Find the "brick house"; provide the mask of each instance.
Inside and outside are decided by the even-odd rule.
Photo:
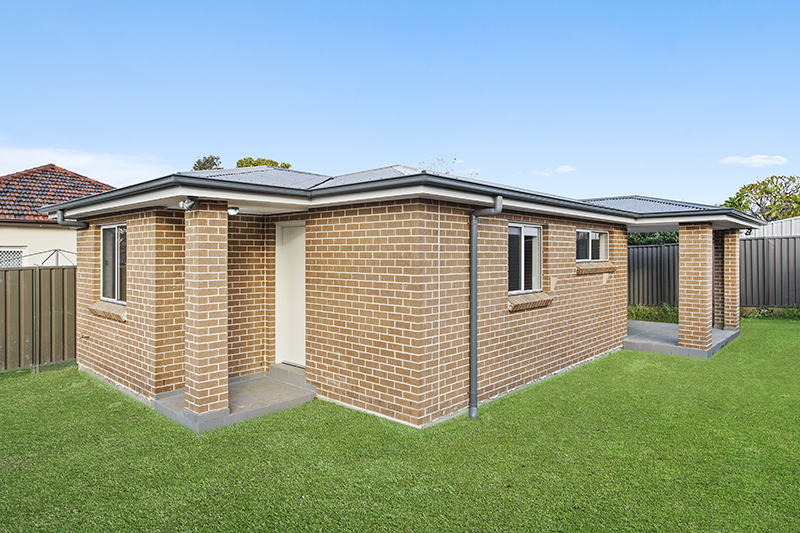
[[[42,205],[60,203],[84,196],[111,190],[110,186],[52,164],[47,164],[0,177],[0,268],[26,266],[37,264],[58,264],[59,253],[52,253],[55,249],[75,254],[76,250],[76,238],[75,233],[59,225],[53,220],[37,211]]]
[[[78,365],[157,407],[171,398],[172,408],[163,411],[198,432],[242,419],[228,393],[249,377],[277,375],[278,369],[301,369],[301,379],[320,398],[419,427],[467,409],[475,417],[478,404],[581,362],[620,349],[627,330],[627,231],[681,230],[681,345],[702,351],[710,347],[712,326],[738,329],[738,230],[759,226],[758,220],[732,209],[638,197],[574,200],[400,166],[333,177],[271,167],[185,172],[41,209],[44,214],[69,218],[78,235]]]

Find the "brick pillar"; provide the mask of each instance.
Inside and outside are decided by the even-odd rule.
[[[724,328],[740,329],[740,279],[739,275],[740,259],[740,243],[738,230],[727,230],[724,235]]]
[[[223,203],[198,202],[193,210],[185,212],[185,410],[197,420],[209,418],[208,414],[223,415],[228,413],[228,277],[228,234],[227,205]]]
[[[713,256],[714,260],[713,269],[713,287],[714,325],[718,327],[722,327],[724,320],[724,231],[713,231]]]
[[[704,350],[710,349],[712,342],[713,259],[713,234],[711,224],[688,224],[680,224],[679,251],[680,256],[679,269],[679,346]]]

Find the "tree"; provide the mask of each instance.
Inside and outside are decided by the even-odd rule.
[[[203,170],[207,170],[222,169],[221,159],[219,156],[211,155],[206,155],[208,156],[199,157],[191,169],[195,171]]]
[[[275,160],[260,158],[255,159],[251,157],[247,157],[237,161],[237,168],[247,167],[264,166],[268,166],[277,167],[285,169],[289,169],[293,166],[291,164],[284,162],[279,163]]]
[[[749,213],[766,221],[771,221],[791,217],[800,216],[800,177],[794,176],[777,176],[773,175],[760,181],[743,186],[735,195],[727,199],[722,205],[740,210]]]

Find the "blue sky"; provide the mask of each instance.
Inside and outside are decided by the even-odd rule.
[[[799,39],[800,2],[569,2],[344,2],[149,2],[31,2],[5,2],[0,9],[0,175],[50,162],[118,186],[188,169],[200,155],[218,154],[227,168],[244,156],[290,161],[295,169],[334,175],[397,164],[414,166],[440,158],[451,161],[457,174],[575,198],[636,194],[719,204],[744,184],[775,174],[800,175]]]

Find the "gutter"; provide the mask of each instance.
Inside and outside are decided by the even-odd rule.
[[[475,210],[470,215],[470,251],[469,306],[470,310],[469,319],[469,415],[472,420],[477,419],[478,394],[477,389],[477,329],[478,307],[478,275],[477,248],[478,218],[484,216],[495,216],[501,214],[503,207],[503,197],[499,195],[494,198],[494,207]]]
[[[57,210],[57,221],[58,225],[71,228],[77,230],[81,230],[89,228],[89,224],[85,222],[73,221],[64,219],[64,210]]]

